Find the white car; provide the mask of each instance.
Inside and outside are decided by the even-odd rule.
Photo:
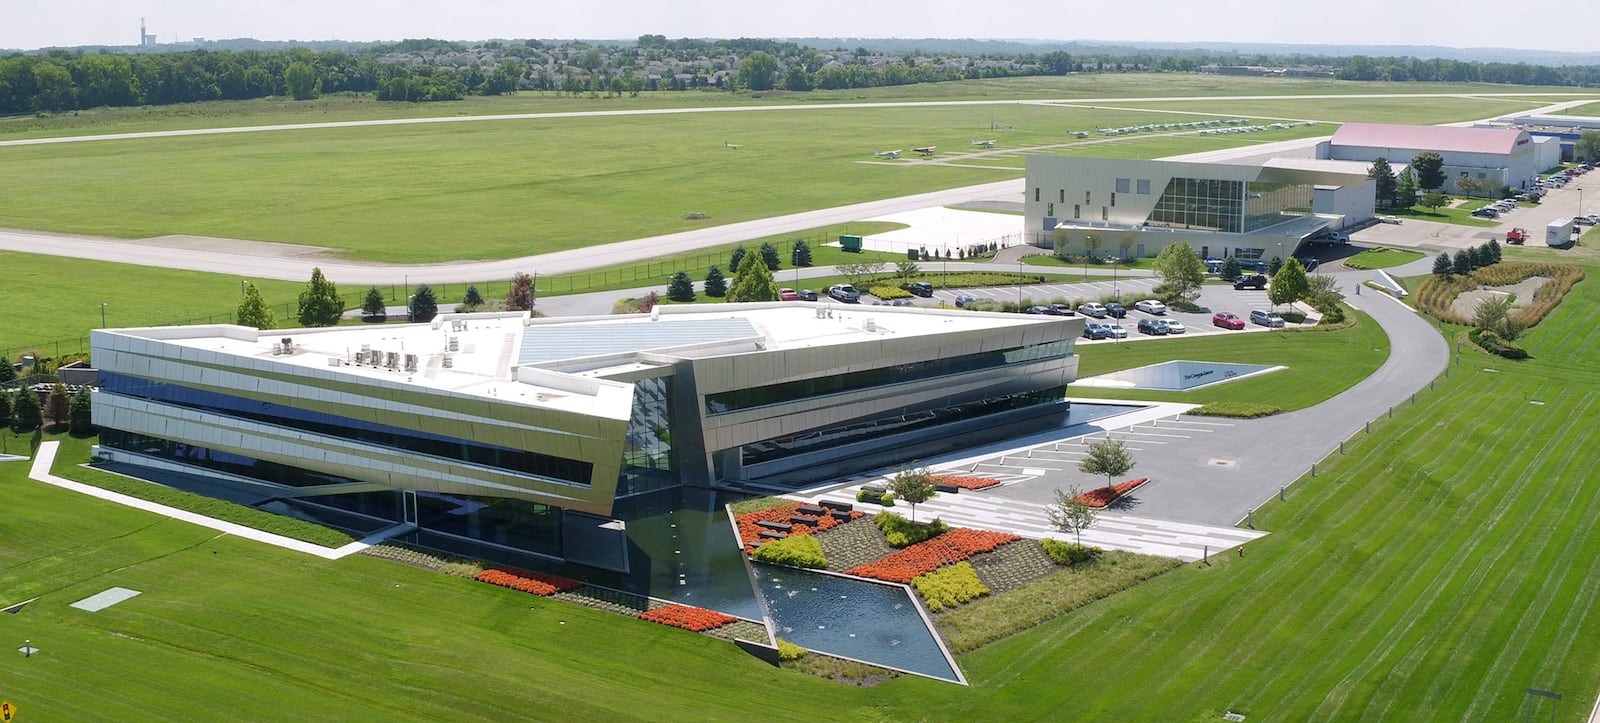
[[[1174,319],[1163,319],[1156,322],[1162,324],[1167,328],[1167,334],[1180,334],[1186,332],[1186,327],[1180,322]]]
[[[1138,301],[1133,307],[1139,311],[1155,315],[1162,315],[1166,313],[1167,308],[1161,301],[1150,299]]]
[[[1387,215],[1377,218],[1380,223],[1401,225],[1401,219],[1393,215]]]

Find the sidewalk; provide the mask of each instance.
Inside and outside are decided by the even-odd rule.
[[[31,479],[71,491],[219,531],[224,533],[331,560],[335,560],[363,551],[388,539],[414,530],[415,526],[408,523],[394,526],[334,549],[155,503],[55,476],[51,472],[59,442],[43,442],[34,460],[29,475]]]

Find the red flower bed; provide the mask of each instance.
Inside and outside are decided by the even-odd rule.
[[[989,478],[960,476],[934,476],[930,479],[936,484],[946,484],[969,490],[979,490],[1001,484],[998,480]]]
[[[792,502],[776,507],[735,516],[735,521],[738,527],[742,543],[747,547],[760,540],[760,533],[768,528],[761,527],[758,523],[763,520],[790,523],[790,518],[796,514],[801,502]],[[789,532],[789,536],[808,534],[827,530],[843,523],[827,514],[817,518],[817,525],[792,524]],[[849,514],[852,520],[865,516],[861,511],[852,510]]]
[[[975,554],[992,551],[1000,546],[1023,538],[1013,534],[963,528],[954,528],[934,538],[905,548],[876,561],[857,566],[847,571],[848,574],[893,582],[908,583],[917,576],[966,559]]]
[[[475,576],[476,580],[542,596],[573,590],[582,585],[578,581],[558,576],[529,571],[519,571],[515,573],[497,569],[489,569]]]
[[[681,628],[697,632],[703,632],[737,621],[737,618],[714,611],[695,607],[674,604],[641,613],[637,617],[643,620]]]
[[[1103,508],[1147,482],[1148,478],[1139,478],[1110,486],[1098,488],[1081,494],[1075,499],[1088,506],[1098,508]]]

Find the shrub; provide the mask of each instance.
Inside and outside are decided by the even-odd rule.
[[[1275,406],[1245,402],[1229,401],[1213,402],[1191,410],[1185,413],[1192,415],[1243,418],[1259,418],[1273,415],[1283,412],[1281,408]]]
[[[913,295],[909,292],[893,286],[883,286],[871,286],[866,292],[882,300],[891,300],[901,298],[909,298]]]
[[[895,513],[884,511],[875,516],[875,522],[880,530],[884,532],[888,543],[891,547],[902,548],[936,537],[949,529],[948,525],[938,518],[929,523],[918,525]]]
[[[857,491],[855,498],[857,502],[878,504],[881,500],[881,493],[877,493],[864,488]]]
[[[806,654],[806,650],[795,644],[778,637],[777,642],[778,656],[780,661],[791,661],[798,660]]]
[[[879,499],[879,504],[884,507],[891,507],[895,504],[893,494],[883,493]]]
[[[1468,334],[1469,338],[1480,347],[1489,352],[1508,359],[1525,359],[1530,356],[1524,349],[1508,340],[1491,330],[1485,329],[1473,329]]]
[[[1289,309],[1278,314],[1286,323],[1303,324],[1306,318],[1305,313],[1294,309]]]
[[[1056,564],[1066,566],[1081,564],[1091,561],[1097,552],[1097,548],[1046,538],[1040,542],[1047,553]]]
[[[924,600],[931,612],[940,612],[988,594],[989,590],[980,580],[971,564],[967,562],[961,562],[919,576],[913,579],[911,585]]]
[[[752,558],[762,562],[807,568],[826,568],[828,563],[819,541],[813,535],[797,535],[766,543],[751,553]]]

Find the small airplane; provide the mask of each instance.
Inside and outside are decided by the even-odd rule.
[[[937,146],[927,146],[925,147],[913,147],[911,150],[926,157],[930,157],[934,155]]]
[[[876,150],[873,152],[875,157],[890,159],[898,159],[902,151],[898,150],[886,151],[878,151]]]
[[[1070,130],[1066,133],[1069,135],[1081,139],[1089,137],[1089,133],[1082,131],[1070,131]]]
[[[733,144],[725,141],[724,145],[728,148],[734,149],[738,149],[742,148],[742,144]]]
[[[997,140],[972,140],[970,145],[977,147],[982,147],[988,149],[993,148]]]

